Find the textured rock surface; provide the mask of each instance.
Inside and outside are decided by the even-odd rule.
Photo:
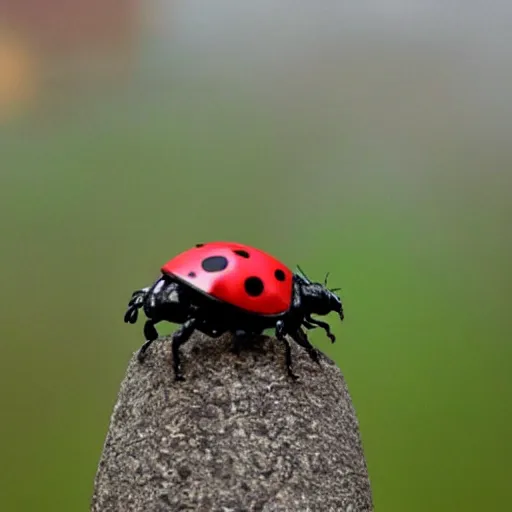
[[[312,362],[300,347],[292,346],[296,372],[301,378],[295,383],[286,375],[283,345],[274,338],[264,337],[237,357],[230,352],[231,340],[228,336],[215,340],[197,334],[182,349],[186,382],[174,382],[171,367],[170,340],[164,339],[154,343],[143,365],[132,359],[118,397],[96,477],[92,507],[92,512],[229,511],[333,511],[360,512],[373,510],[370,487],[355,414],[341,371],[324,356],[320,367]]]

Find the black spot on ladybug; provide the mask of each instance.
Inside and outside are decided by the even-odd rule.
[[[250,256],[248,252],[244,250],[234,250],[233,252],[238,255],[244,258],[249,258]]]
[[[284,281],[286,276],[285,275],[284,271],[280,269],[277,269],[274,274],[276,279],[279,281]]]
[[[196,277],[196,273],[192,271],[188,273],[188,276],[192,278]]]
[[[208,272],[218,272],[224,270],[228,264],[228,260],[223,256],[212,256],[203,260],[201,264],[203,269]]]
[[[195,247],[198,248],[202,247],[205,245],[202,243],[198,243],[200,244],[196,244]]]
[[[264,285],[262,280],[258,277],[253,276],[246,279],[244,285],[246,291],[248,295],[255,297],[261,295],[264,289]]]

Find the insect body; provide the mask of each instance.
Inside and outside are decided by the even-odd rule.
[[[229,331],[234,335],[234,350],[238,351],[241,341],[257,336],[269,328],[274,328],[278,339],[285,344],[286,363],[289,375],[296,379],[292,369],[291,351],[286,334],[305,349],[313,360],[318,362],[319,354],[309,341],[303,327],[310,329],[320,326],[334,343],[335,339],[328,323],[315,319],[311,315],[324,315],[335,311],[343,321],[344,315],[341,299],[324,284],[311,282],[303,273],[294,273],[274,257],[256,248],[237,243],[225,242],[213,242],[205,244],[199,244],[168,261],[161,269],[162,274],[152,286],[134,291],[124,318],[125,322],[134,324],[137,320],[139,309],[143,309],[148,319],[143,327],[146,341],[139,351],[138,360],[142,362],[150,345],[159,337],[155,325],[163,320],[181,325],[173,335],[172,344],[175,376],[177,380],[184,380],[179,349],[196,330],[212,337],[218,337]]]

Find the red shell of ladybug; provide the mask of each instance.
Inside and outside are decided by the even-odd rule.
[[[213,242],[199,245],[178,255],[163,265],[161,269],[162,273],[171,275],[206,294],[252,313],[264,315],[277,315],[285,312],[291,307],[293,273],[289,268],[269,254],[253,247],[242,244],[229,242]]]

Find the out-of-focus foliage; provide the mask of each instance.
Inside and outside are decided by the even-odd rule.
[[[133,289],[153,281],[162,262],[196,242],[217,239],[238,240],[261,247],[320,280],[329,269],[333,286],[341,286],[346,310],[346,324],[333,323],[339,342],[332,347],[320,332],[311,335],[315,344],[335,358],[345,373],[358,413],[378,511],[399,512],[497,510],[507,506],[511,455],[512,323],[508,314],[512,255],[511,44],[509,4],[397,2],[346,3],[258,2],[246,6],[236,2],[97,2],[10,2],[0,8],[0,201],[2,304],[0,376],[0,509],[7,511],[86,511],[113,402],[130,355],[142,342],[141,326],[132,329],[121,323],[125,305]]]

